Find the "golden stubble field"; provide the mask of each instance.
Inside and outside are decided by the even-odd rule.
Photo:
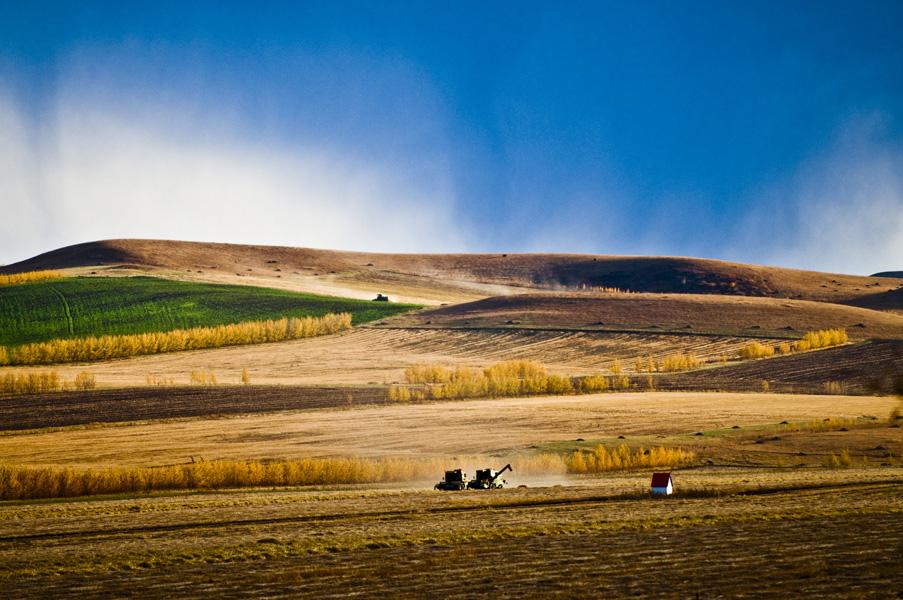
[[[871,415],[885,420],[898,401],[887,397],[772,394],[656,392],[458,401],[283,412],[254,415],[84,427],[0,435],[0,454],[8,464],[103,466],[116,465],[161,465],[188,462],[193,457],[242,459],[317,456],[405,456],[508,455],[531,450],[531,446],[584,439],[623,442],[701,444],[709,439],[695,432],[777,425],[782,421],[803,422],[831,417],[854,418]],[[903,429],[884,428],[877,430],[892,440],[900,440]]]
[[[517,359],[534,360],[547,366],[550,372],[565,375],[584,375],[608,371],[616,358],[627,372],[632,370],[634,358],[651,356],[659,358],[677,352],[691,352],[704,361],[735,357],[742,346],[752,339],[729,336],[677,336],[661,334],[519,330],[459,330],[361,327],[349,332],[318,338],[252,346],[243,346],[150,356],[80,365],[56,365],[48,367],[3,368],[0,372],[55,371],[68,381],[85,369],[96,375],[98,387],[145,386],[150,379],[184,385],[189,383],[191,371],[213,372],[221,383],[238,383],[245,368],[254,384],[337,385],[383,384],[403,381],[403,368],[415,364],[438,363],[448,367],[461,366],[482,368],[499,361]]]
[[[614,475],[563,486],[449,494],[419,489],[337,489],[165,494],[147,497],[44,503],[10,503],[0,506],[0,582],[6,592],[20,598],[96,596],[162,598],[175,595],[195,597],[406,597],[569,597],[777,597],[789,594],[811,597],[892,597],[901,582],[898,560],[903,536],[903,501],[899,493],[903,468],[809,472],[793,484],[778,481],[767,471],[712,470],[677,474],[677,485],[685,489],[735,489],[738,493],[651,499],[638,492],[648,483],[639,475]],[[662,594],[661,581],[672,582]]]

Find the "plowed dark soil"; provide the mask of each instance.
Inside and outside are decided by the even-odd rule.
[[[619,330],[666,331],[688,335],[699,334],[722,334],[798,338],[808,330],[832,328],[845,328],[852,339],[903,338],[903,315],[829,303],[781,299],[689,294],[591,294],[558,293],[554,294],[527,294],[495,297],[462,304],[426,310],[393,319],[397,324],[471,328],[501,326],[525,328],[536,327],[564,327]]]
[[[67,392],[0,397],[0,430],[19,430],[89,424],[220,415],[249,414],[288,410],[341,407],[385,402],[386,392],[381,387],[223,386],[215,387],[195,386],[191,387],[150,387]]]
[[[849,393],[893,393],[895,381],[903,376],[903,340],[877,341],[792,355],[749,361],[737,364],[692,372],[661,377],[659,386],[663,389],[720,389],[736,391],[761,389],[762,381],[768,381],[772,391],[822,392],[827,391],[826,384],[834,383],[842,387],[831,391]]]

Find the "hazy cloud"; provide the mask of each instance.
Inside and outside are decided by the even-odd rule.
[[[442,165],[430,165],[428,171],[439,175],[426,181],[422,163],[414,168],[377,155],[368,160],[337,147],[290,145],[263,139],[250,141],[235,133],[228,120],[204,117],[196,127],[184,114],[168,122],[141,112],[87,102],[62,94],[52,112],[38,126],[8,97],[0,97],[0,191],[4,218],[0,218],[0,262],[12,262],[62,245],[104,238],[137,237],[271,244],[386,251],[450,251],[467,247],[463,233],[457,228],[451,179],[442,173]]]
[[[734,259],[836,272],[862,274],[903,268],[903,148],[882,140],[880,119],[872,118],[851,123],[840,134],[830,149],[802,165],[792,179],[771,187],[752,199],[746,220],[742,223],[737,237],[743,243],[730,248],[729,253]]]

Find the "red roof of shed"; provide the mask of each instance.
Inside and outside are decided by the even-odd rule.
[[[664,472],[666,473],[653,473],[651,487],[666,487],[671,479],[670,473]]]

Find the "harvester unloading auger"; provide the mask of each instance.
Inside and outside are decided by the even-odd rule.
[[[508,464],[497,472],[489,468],[477,470],[475,479],[468,480],[467,475],[461,469],[457,469],[445,472],[444,479],[434,486],[436,490],[453,491],[458,491],[466,489],[502,489],[507,482],[499,478],[506,471],[513,471],[512,466]]]

